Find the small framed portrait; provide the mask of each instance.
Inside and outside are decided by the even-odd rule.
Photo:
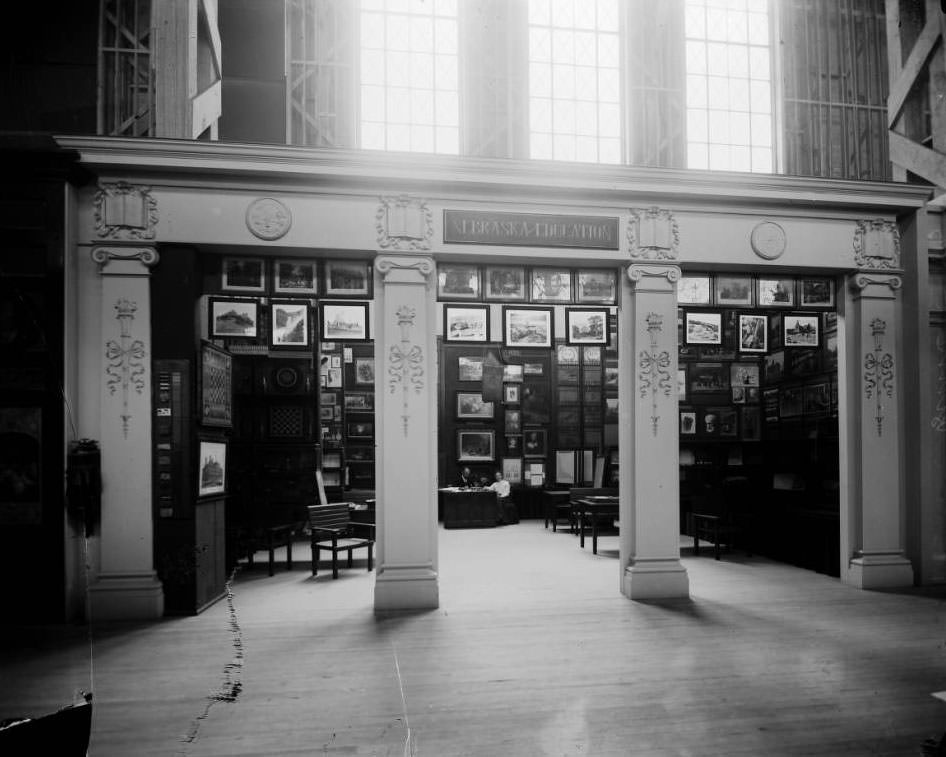
[[[205,497],[226,494],[226,485],[227,447],[226,442],[206,439],[199,439],[198,476],[198,497]]]
[[[752,302],[752,280],[750,276],[717,275],[715,279],[715,300],[717,306],[750,306]]]
[[[501,467],[503,476],[509,483],[513,485],[522,483],[523,467],[523,459],[520,457],[503,457],[501,461]]]
[[[354,381],[356,385],[367,386],[374,385],[375,379],[375,359],[372,357],[357,357],[353,359],[354,375]]]
[[[293,301],[278,301],[272,300],[270,306],[270,335],[269,346],[273,349],[288,349],[305,350],[311,347],[309,316],[309,306],[307,302]]]
[[[685,339],[687,344],[722,344],[722,315],[718,312],[687,311],[685,315]]]
[[[459,462],[492,462],[495,458],[494,446],[495,442],[495,432],[491,430],[457,430],[457,456]]]
[[[739,338],[738,347],[741,353],[766,353],[768,348],[768,329],[767,316],[763,314],[746,314],[740,313],[738,329]]]
[[[680,436],[695,436],[697,431],[697,415],[695,410],[680,410]]]
[[[455,264],[444,264],[438,266],[438,298],[443,299],[453,299],[476,300],[481,298],[480,269],[477,265]]]
[[[571,272],[565,269],[534,268],[531,272],[531,299],[535,302],[554,302],[563,303],[571,301]]]
[[[514,302],[523,302],[527,300],[526,271],[524,267],[508,266],[487,266],[485,270],[485,296],[487,300]]]
[[[576,276],[577,287],[576,298],[577,303],[592,304],[615,304],[617,299],[617,277],[614,270],[579,270]]]
[[[711,305],[711,277],[706,274],[681,275],[677,285],[677,295],[678,303],[682,305]]]
[[[317,294],[317,264],[313,261],[284,259],[274,261],[273,289],[274,293],[287,294],[312,295]]]
[[[689,368],[690,386],[691,393],[701,393],[728,392],[730,388],[730,379],[729,372],[723,363],[695,363]]]
[[[520,384],[504,384],[504,392],[503,396],[505,404],[518,404],[520,401]]]
[[[794,278],[789,277],[784,278],[759,278],[757,284],[757,307],[793,307],[795,303]]]
[[[503,375],[502,377],[504,382],[522,382],[524,378],[524,366],[520,364],[514,364],[510,363],[503,366]]]
[[[458,381],[482,381],[483,375],[483,358],[474,356],[459,356],[457,360],[458,366]]]
[[[351,260],[327,260],[325,264],[325,292],[326,296],[343,297],[370,297],[372,288],[371,271],[371,264],[365,261]]]
[[[368,315],[369,307],[367,302],[328,302],[322,301],[320,305],[321,337],[322,341],[367,341],[369,337]]]
[[[834,307],[835,302],[834,283],[832,279],[826,277],[824,278],[805,278],[800,281],[800,307]]]
[[[760,366],[756,363],[733,362],[730,366],[730,383],[733,388],[738,386],[747,387],[758,387],[760,384]]]
[[[371,421],[351,421],[347,424],[346,431],[346,436],[350,439],[369,439],[373,438],[374,432],[374,423]]]
[[[506,408],[504,414],[504,432],[507,434],[520,434],[522,427],[522,419],[521,410]]]
[[[518,434],[514,434],[512,435],[506,435],[506,449],[509,454],[517,454],[521,453],[522,447],[522,437]]]
[[[820,345],[820,315],[809,315],[792,313],[784,315],[783,322],[783,344],[785,348],[814,348]]]
[[[575,345],[608,345],[608,308],[565,308],[566,340],[568,344]]]
[[[235,337],[254,338],[258,337],[259,311],[259,305],[256,300],[217,298],[211,296],[208,300],[209,306],[209,333],[211,338],[231,338]]]
[[[224,257],[222,263],[222,270],[221,289],[226,290],[233,290],[262,293],[266,292],[266,264],[262,258],[252,258]]]
[[[552,307],[525,307],[503,306],[503,342],[505,347],[528,347],[551,348],[554,343],[554,312]]]
[[[466,392],[460,391],[456,393],[456,417],[459,419],[492,419],[494,416],[494,403],[484,401],[481,393],[477,392]]]
[[[232,397],[232,356],[224,350],[220,349],[205,340],[200,346],[199,422],[205,426],[231,427],[233,410]]]
[[[523,433],[523,452],[525,457],[545,457],[547,453],[547,431],[544,429],[526,429]]]
[[[444,318],[443,331],[444,341],[457,343],[464,342],[472,342],[483,343],[489,341],[489,305],[468,305],[464,306],[452,305],[443,305]]]

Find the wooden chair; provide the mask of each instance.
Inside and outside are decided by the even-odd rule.
[[[373,564],[374,524],[356,523],[351,522],[348,503],[332,503],[323,505],[312,505],[308,507],[311,536],[312,562],[312,574],[317,576],[318,564],[322,550],[331,552],[333,580],[338,578],[338,552],[348,552],[348,568],[353,567],[353,550],[361,548],[367,548],[367,570],[372,571]],[[358,536],[359,532],[368,534],[368,537]]]

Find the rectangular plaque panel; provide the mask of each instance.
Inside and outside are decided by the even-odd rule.
[[[444,210],[444,243],[550,247],[585,248],[615,250],[619,249],[619,221],[617,217],[477,211]]]

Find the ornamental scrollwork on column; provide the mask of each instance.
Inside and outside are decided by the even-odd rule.
[[[857,267],[878,270],[900,269],[901,258],[900,237],[899,230],[895,222],[882,219],[857,221],[853,242],[855,262]]]
[[[629,255],[632,260],[677,260],[679,253],[679,229],[676,219],[671,211],[654,206],[646,209],[631,209],[626,234]]]
[[[410,333],[414,325],[416,309],[408,306],[402,306],[396,312],[397,319],[401,334],[400,343],[390,347],[388,372],[390,391],[393,395],[400,386],[402,393],[402,418],[404,434],[407,438],[409,419],[409,400],[411,388],[419,395],[424,385],[423,349],[418,345],[411,343]]]
[[[865,395],[868,400],[874,398],[876,402],[875,417],[878,435],[882,435],[882,428],[884,416],[883,396],[892,397],[893,393],[894,367],[894,360],[890,352],[884,352],[883,343],[886,330],[886,322],[879,318],[874,318],[870,324],[871,330],[874,340],[874,350],[866,354],[864,360],[864,372]]]
[[[105,347],[105,355],[108,362],[106,368],[107,380],[106,384],[112,396],[121,388],[122,398],[122,419],[123,435],[127,439],[131,417],[129,409],[129,396],[131,391],[141,394],[145,387],[145,366],[143,362],[147,354],[143,341],[132,337],[131,329],[137,304],[125,298],[120,298],[115,305],[120,331],[119,341],[107,340]]]
[[[938,355],[936,384],[937,390],[937,402],[934,413],[931,419],[931,427],[936,431],[941,433],[946,432],[946,342],[944,342],[943,335],[939,334],[936,340],[936,348]]]
[[[650,350],[641,350],[639,357],[639,374],[638,379],[641,399],[650,394],[652,402],[651,422],[654,436],[658,433],[659,418],[658,411],[658,396],[661,392],[666,396],[670,396],[672,389],[670,370],[671,357],[668,350],[659,350],[659,335],[662,330],[663,317],[657,313],[651,312],[646,317],[647,327],[650,343]]]
[[[381,197],[376,216],[377,243],[380,249],[398,251],[430,250],[433,233],[433,216],[426,200],[404,194],[394,197]]]
[[[154,239],[158,220],[157,201],[151,194],[151,186],[138,186],[122,181],[114,183],[101,183],[93,199],[94,228],[99,237],[111,239],[139,240]]]

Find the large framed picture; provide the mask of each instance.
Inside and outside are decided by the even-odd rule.
[[[722,344],[722,315],[718,312],[687,311],[685,318],[685,340],[687,344]]]
[[[480,275],[480,268],[475,265],[446,264],[438,266],[438,298],[443,299],[456,299],[473,300],[480,299],[481,292]]]
[[[792,313],[784,315],[783,322],[783,344],[785,348],[814,348],[820,345],[820,315],[811,315]]]
[[[490,402],[484,401],[481,393],[477,392],[472,392],[458,391],[456,394],[456,417],[459,419],[492,419],[494,416],[494,403]]]
[[[556,269],[536,268],[531,270],[531,299],[536,302],[557,302],[562,303],[571,301],[571,272],[566,269]]]
[[[227,442],[206,439],[199,439],[198,466],[198,497],[221,495],[226,493]]]
[[[258,334],[259,314],[259,303],[255,300],[220,298],[212,297],[208,299],[209,315],[209,333],[211,338],[217,337],[228,338],[239,337],[256,338]]]
[[[369,337],[368,312],[368,302],[320,302],[321,341],[367,341]]]
[[[457,454],[459,462],[492,462],[495,458],[495,432],[491,430],[457,430]]]
[[[567,343],[573,345],[607,345],[609,333],[608,326],[608,316],[609,312],[607,308],[565,308],[566,339]]]
[[[678,303],[684,305],[711,305],[711,279],[709,275],[701,274],[681,275],[677,285],[677,293]]]
[[[484,358],[476,356],[458,356],[458,381],[481,381],[483,377],[483,366]]]
[[[523,452],[526,457],[545,457],[547,454],[547,431],[544,429],[526,429],[523,433]]]
[[[489,341],[489,305],[443,305],[444,319],[443,330],[444,342],[477,342],[481,343]]]
[[[525,307],[503,306],[503,342],[505,347],[538,347],[551,348],[554,342],[554,312],[552,307]]]
[[[261,258],[250,258],[224,257],[222,263],[222,271],[221,286],[223,290],[233,291],[232,290],[262,293],[266,291],[266,268],[265,261]]]
[[[690,394],[702,393],[729,392],[730,386],[730,375],[726,365],[722,363],[695,363],[689,368],[690,386]]]
[[[593,304],[615,304],[617,297],[617,277],[614,270],[579,270],[576,277],[577,283],[576,299],[578,303]]]
[[[730,365],[730,382],[732,387],[742,386],[743,387],[760,387],[760,367],[758,363],[739,362],[735,362]]]
[[[329,296],[342,297],[348,296],[355,297],[370,297],[372,288],[371,267],[369,263],[364,261],[334,260],[327,260],[325,264],[325,294]]]
[[[784,278],[759,278],[757,285],[757,307],[793,307],[795,303],[794,279],[790,277]]]
[[[716,306],[740,305],[745,306],[752,304],[752,281],[749,276],[717,275],[715,281]]]
[[[200,346],[199,420],[202,425],[221,427],[232,427],[232,356],[227,352],[205,341]]]
[[[312,295],[317,293],[317,275],[316,270],[317,266],[314,261],[308,261],[284,259],[274,261],[273,291],[282,294]]]
[[[302,350],[309,349],[311,345],[309,319],[309,306],[307,302],[295,301],[280,301],[272,300],[270,306],[270,347],[274,349],[293,349]]]
[[[512,266],[487,266],[485,270],[485,296],[487,300],[515,302],[523,302],[527,299],[526,276],[525,268]]]
[[[739,338],[738,348],[741,353],[766,353],[768,348],[768,329],[767,316],[763,314],[744,314],[740,313],[738,330]]]
[[[833,280],[829,278],[813,278],[809,279],[802,279],[800,283],[800,307],[833,307],[835,303],[834,286]]]

